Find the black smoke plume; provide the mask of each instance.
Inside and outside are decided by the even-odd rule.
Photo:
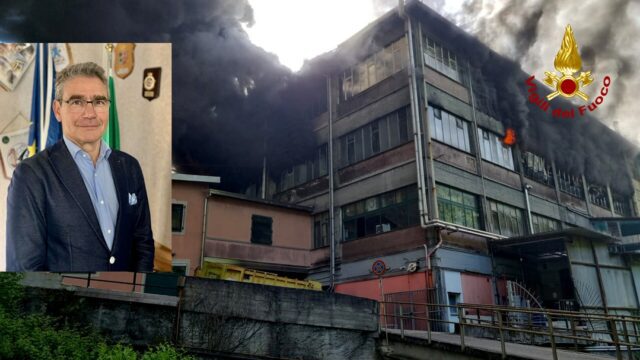
[[[173,165],[178,172],[207,175],[221,176],[223,189],[240,192],[250,183],[259,181],[265,154],[270,158],[269,168],[275,171],[297,160],[314,148],[311,125],[302,116],[301,102],[294,99],[288,84],[299,82],[290,71],[279,63],[277,57],[252,44],[243,28],[254,24],[253,10],[246,0],[198,0],[176,1],[171,0],[115,1],[41,1],[29,0],[0,3],[0,39],[7,41],[120,42],[172,42],[173,90],[172,145]]]

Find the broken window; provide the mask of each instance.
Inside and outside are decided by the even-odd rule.
[[[523,168],[524,176],[531,179],[549,186],[553,187],[554,185],[553,172],[551,163],[545,161],[545,159],[533,153],[529,152],[523,152]]]
[[[629,199],[622,195],[612,192],[613,204],[614,212],[619,215],[624,216],[631,216],[631,209],[629,201]]]
[[[567,193],[581,199],[585,199],[582,180],[581,176],[571,174],[565,171],[557,170],[558,184],[560,191]]]
[[[609,209],[609,202],[607,188],[601,185],[592,184],[588,188],[589,202],[602,208]]]

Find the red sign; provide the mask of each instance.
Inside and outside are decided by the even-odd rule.
[[[385,273],[386,269],[386,265],[382,260],[378,259],[372,264],[372,269],[371,267],[372,272],[378,276],[382,276]]]

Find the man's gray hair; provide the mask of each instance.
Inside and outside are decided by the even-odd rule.
[[[62,101],[63,97],[63,91],[64,83],[69,80],[79,76],[90,77],[97,77],[107,87],[107,80],[105,76],[105,70],[100,66],[93,62],[84,62],[86,63],[81,63],[70,65],[65,68],[56,75],[55,98],[57,100]]]

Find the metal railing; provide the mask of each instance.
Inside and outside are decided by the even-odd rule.
[[[85,276],[77,276],[82,273],[76,273],[76,275],[61,274],[61,283],[64,284],[65,279],[74,280],[81,280],[85,283],[82,285],[86,288],[93,288],[92,283],[99,283],[123,285],[131,286],[130,292],[138,292],[143,293],[147,289],[163,289],[179,291],[185,280],[178,280],[176,285],[149,284],[145,282],[138,282],[138,275],[141,273],[133,272],[132,275],[132,280],[115,280],[96,277],[92,277],[92,273],[89,273]],[[123,292],[123,290],[117,289],[106,289],[109,290],[119,292]],[[67,284],[66,285],[79,287],[81,285]]]
[[[614,315],[534,308],[526,308],[492,305],[465,304],[449,305],[425,302],[384,301],[380,303],[380,330],[399,329],[403,339],[407,330],[426,330],[428,343],[432,343],[432,332],[449,332],[451,325],[459,335],[461,349],[465,350],[465,336],[472,336],[476,338],[488,338],[500,341],[502,358],[507,358],[506,343],[550,346],[554,360],[558,359],[558,347],[579,351],[591,346],[604,345],[614,347],[617,359],[623,359],[624,346],[630,359],[634,357],[631,352],[640,350],[640,317],[632,315]]]

